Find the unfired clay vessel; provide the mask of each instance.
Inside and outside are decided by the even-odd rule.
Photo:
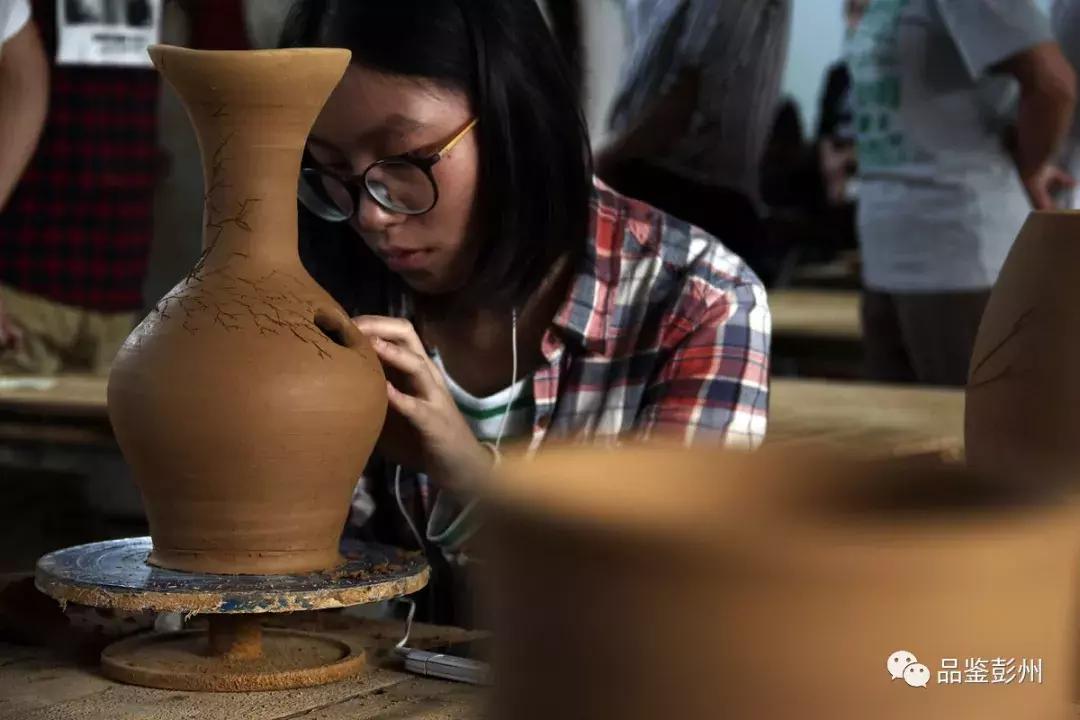
[[[297,250],[296,190],[302,150],[309,128],[351,59],[348,50],[320,49],[214,53],[157,45],[150,52],[156,67],[182,97],[195,127],[203,157],[205,188],[203,252],[197,263],[130,336],[115,361],[108,385],[109,412],[115,434],[143,495],[154,545],[150,563],[173,569],[219,573],[295,573],[329,568],[339,563],[338,543],[354,486],[381,430],[386,410],[385,380],[375,353],[338,304],[302,269]]]
[[[966,400],[966,453],[969,463],[983,471],[1010,473],[1029,483],[1056,482],[1074,486],[1080,483],[1080,332],[1080,212],[1032,212],[1015,241],[987,305],[974,348]]]
[[[583,449],[548,450],[529,462],[506,462],[500,477],[486,487],[488,514],[484,544],[488,607],[495,638],[495,717],[506,720],[683,718],[853,720],[1071,718],[1078,515],[1070,505],[1038,502],[1015,484],[993,483],[956,465],[863,463],[769,451],[747,455],[656,448],[612,452]],[[1011,685],[937,685],[943,659],[955,658],[962,673],[966,658],[1013,659]],[[925,689],[891,677],[886,660],[900,650],[911,652],[930,674]],[[1015,681],[1023,658],[1042,659],[1042,683]]]

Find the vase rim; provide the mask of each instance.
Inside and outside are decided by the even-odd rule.
[[[162,43],[158,43],[148,46],[148,53],[152,56],[158,53],[166,53],[172,55],[185,55],[191,57],[210,58],[218,56],[234,60],[244,57],[255,59],[281,58],[291,56],[318,56],[333,57],[346,56],[351,57],[351,51],[344,48],[305,47],[293,48],[245,50],[214,50],[194,49],[181,46]]]

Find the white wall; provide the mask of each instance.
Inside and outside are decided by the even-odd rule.
[[[844,34],[843,8],[845,0],[793,0],[792,28],[787,67],[782,86],[781,94],[793,97],[799,105],[806,134],[812,134],[816,126],[819,97],[827,68],[841,56]]]

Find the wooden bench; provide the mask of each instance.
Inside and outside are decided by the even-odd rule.
[[[937,448],[958,455],[963,448],[963,391],[909,386],[888,386],[856,382],[775,378],[772,382],[769,433],[769,442],[819,441],[861,452],[901,454]],[[14,439],[47,443],[72,443],[113,444],[106,411],[106,382],[101,378],[70,376],[57,378],[49,384],[0,385],[0,441]]]

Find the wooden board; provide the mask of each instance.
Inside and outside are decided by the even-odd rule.
[[[80,663],[64,657],[58,650],[0,643],[0,720],[188,720],[195,717],[219,720],[284,720],[288,718],[360,718],[393,717],[399,720],[476,717],[484,695],[478,688],[414,676],[400,671],[398,663],[387,659],[387,652],[403,631],[403,622],[357,618],[340,611],[280,614],[267,616],[266,625],[318,632],[368,648],[376,668],[357,677],[318,687],[279,691],[243,693],[202,693],[159,690],[120,684],[104,678],[94,662]],[[410,646],[428,648],[447,642],[472,640],[479,634],[466,630],[420,624],[414,627]]]
[[[889,387],[867,383],[775,378],[772,382],[769,437],[771,442],[813,439],[853,448],[904,453],[940,450],[957,454],[963,447],[963,392],[958,390],[943,390],[904,386]],[[105,379],[77,376],[58,377],[56,386],[40,390],[0,388],[0,410],[16,408],[46,415],[63,415],[78,407],[84,415],[82,419],[67,417],[55,429],[46,423],[37,428],[52,440],[62,443],[69,429],[73,443],[82,437],[70,423],[106,418]],[[843,311],[857,327],[857,298],[853,296],[845,300],[834,298],[836,305],[848,307]],[[779,291],[781,315],[798,305],[796,291]],[[96,424],[81,429],[89,437],[99,437],[102,431]],[[33,435],[34,426],[17,425],[23,434]],[[16,426],[0,418],[0,438],[6,425]],[[845,293],[817,293],[811,295],[849,295]],[[837,322],[831,331],[840,332],[841,323]],[[828,322],[821,325],[828,331]]]
[[[30,412],[40,414],[106,416],[106,398],[107,378],[85,375],[66,375],[56,377],[12,376],[0,377],[0,410]]]
[[[768,300],[772,315],[773,333],[777,338],[790,337],[803,337],[860,342],[862,337],[859,293],[855,291],[827,290],[784,289],[769,292]]]
[[[821,263],[811,263],[798,266],[791,272],[790,281],[790,286],[822,289],[829,288],[858,289],[861,285],[860,268],[860,256],[858,250],[853,250],[842,253],[833,260]]]
[[[299,717],[354,718],[394,717],[400,720],[474,717],[484,695],[477,688],[423,678],[381,666],[352,679],[314,688],[252,693],[201,693],[160,690],[119,684],[106,679],[94,668],[55,660],[46,652],[33,652],[0,643],[0,720],[186,720],[194,717],[221,720],[282,720]]]
[[[771,383],[769,428],[766,442],[772,444],[817,442],[862,455],[887,456],[933,453],[958,458],[963,454],[964,395],[962,390],[927,388],[912,386],[887,386],[868,383],[775,379]]]

